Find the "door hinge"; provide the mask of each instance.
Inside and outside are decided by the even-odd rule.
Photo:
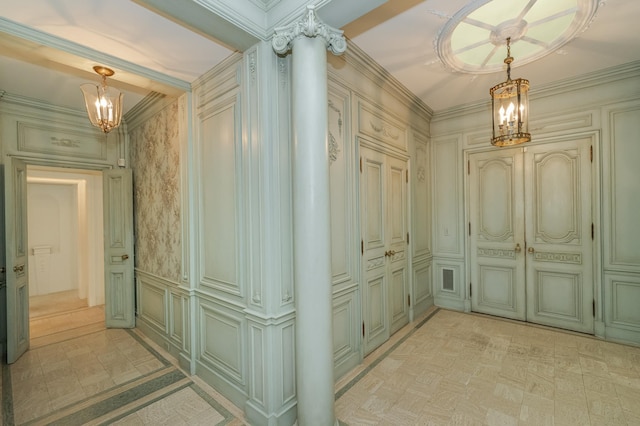
[[[468,160],[468,165],[467,170],[469,176],[470,174],[470,160]]]
[[[364,243],[362,239],[361,241],[361,253],[363,256],[364,252]]]
[[[470,281],[469,288],[469,297],[473,296],[472,295],[472,284]]]
[[[359,166],[361,174],[362,172],[362,157],[360,157]]]
[[[362,335],[364,339],[365,336],[365,323],[363,320],[362,325]]]
[[[407,295],[407,302],[409,307],[411,306],[411,302],[410,295]]]
[[[407,245],[411,244],[410,243],[410,235],[408,231],[407,233]]]
[[[593,146],[590,146],[590,160],[592,164],[593,162]]]
[[[595,236],[594,229],[594,225],[592,222],[591,227],[591,235],[593,241],[594,239],[594,234]]]
[[[593,299],[592,304],[592,312],[594,319],[596,315],[596,308],[595,299]]]
[[[407,169],[406,171],[406,183],[410,182],[409,181],[409,173]]]
[[[469,221],[468,226],[468,235],[471,236],[471,224]]]

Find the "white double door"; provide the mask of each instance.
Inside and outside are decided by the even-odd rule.
[[[388,339],[390,335],[407,323],[409,318],[408,258],[407,171],[407,159],[365,147],[360,145],[361,163],[360,195],[363,279],[363,337],[365,354],[370,352]]]
[[[588,333],[593,333],[594,292],[592,194],[592,173],[591,138],[469,154],[468,177],[470,274],[471,278],[471,303],[473,311]]]

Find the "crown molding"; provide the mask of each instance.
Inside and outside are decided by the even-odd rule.
[[[0,91],[0,107],[5,104],[10,104],[39,110],[51,113],[63,114],[69,116],[84,118],[87,118],[87,114],[85,110],[80,110],[56,105],[44,102],[41,100],[14,94],[4,91]]]
[[[0,32],[34,44],[39,47],[50,48],[71,55],[75,60],[70,63],[85,64],[88,60],[107,65],[118,70],[119,74],[117,80],[125,81],[125,73],[133,74],[138,77],[142,77],[173,89],[173,92],[190,90],[190,83],[147,68],[119,58],[61,38],[15,22],[0,16]],[[47,59],[53,61],[50,57],[48,54]],[[87,72],[88,68],[81,70]]]
[[[560,80],[536,87],[530,91],[530,101],[541,98],[563,94],[577,90],[609,83],[614,81],[637,77],[640,75],[640,61],[632,62],[588,73],[575,77]],[[432,122],[449,119],[454,117],[477,113],[484,112],[490,109],[490,99],[462,105],[461,105],[435,112],[433,117]]]
[[[348,47],[343,55],[347,61],[372,81],[377,82],[384,82],[384,84],[390,86],[392,89],[387,91],[397,97],[398,92],[413,108],[420,110],[430,120],[435,112],[427,104],[410,91],[398,80],[349,39],[347,39],[347,43]]]

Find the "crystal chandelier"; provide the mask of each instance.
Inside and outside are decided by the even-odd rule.
[[[97,86],[90,83],[79,85],[83,93],[86,107],[90,122],[95,126],[100,128],[106,134],[120,125],[122,116],[123,94],[119,91],[113,88],[108,87],[106,83],[106,77],[114,75],[114,71],[108,68],[101,66],[93,66],[95,72],[102,76],[101,84]]]
[[[507,80],[491,88],[490,93],[492,100],[492,108],[493,136],[491,141],[492,145],[499,146],[508,146],[515,145],[527,142],[531,140],[531,136],[528,132],[528,99],[529,81],[521,78],[511,80],[511,64],[514,59],[510,54],[510,36],[507,40],[507,57],[503,60],[507,67]]]

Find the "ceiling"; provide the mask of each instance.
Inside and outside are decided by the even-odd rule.
[[[321,18],[332,25],[336,21],[349,38],[436,112],[488,99],[488,88],[507,79],[501,63],[507,52],[503,42],[491,44],[491,35],[512,35],[513,77],[528,78],[534,95],[536,87],[607,68],[640,60],[640,2],[625,0],[362,0],[315,0]],[[253,26],[263,27],[263,34],[271,34],[279,19],[284,24],[292,18],[283,10],[294,3],[303,8],[305,0],[239,0],[233,1],[189,0],[108,0],[5,0],[0,3],[0,97],[5,93],[43,100],[53,104],[81,110],[84,106],[79,84],[99,80],[91,69],[94,64],[108,65],[117,72],[110,82],[125,93],[125,112],[153,91],[173,95],[188,89],[189,84],[228,56],[259,33],[251,34]],[[233,46],[234,31],[208,31],[214,21],[203,21],[203,9],[190,10],[202,2],[222,10],[230,4],[243,5],[244,10],[229,14],[251,36]],[[584,6],[583,28],[572,28],[568,16]],[[541,24],[561,21],[569,24],[567,32]],[[350,14],[340,13],[340,9],[359,9]],[[518,26],[518,20],[528,20],[528,27]],[[266,21],[260,21],[260,11],[265,11]],[[345,25],[346,16],[358,17]],[[464,65],[464,59],[478,64]],[[551,9],[543,20],[545,8]],[[193,19],[184,19],[189,12]]]

